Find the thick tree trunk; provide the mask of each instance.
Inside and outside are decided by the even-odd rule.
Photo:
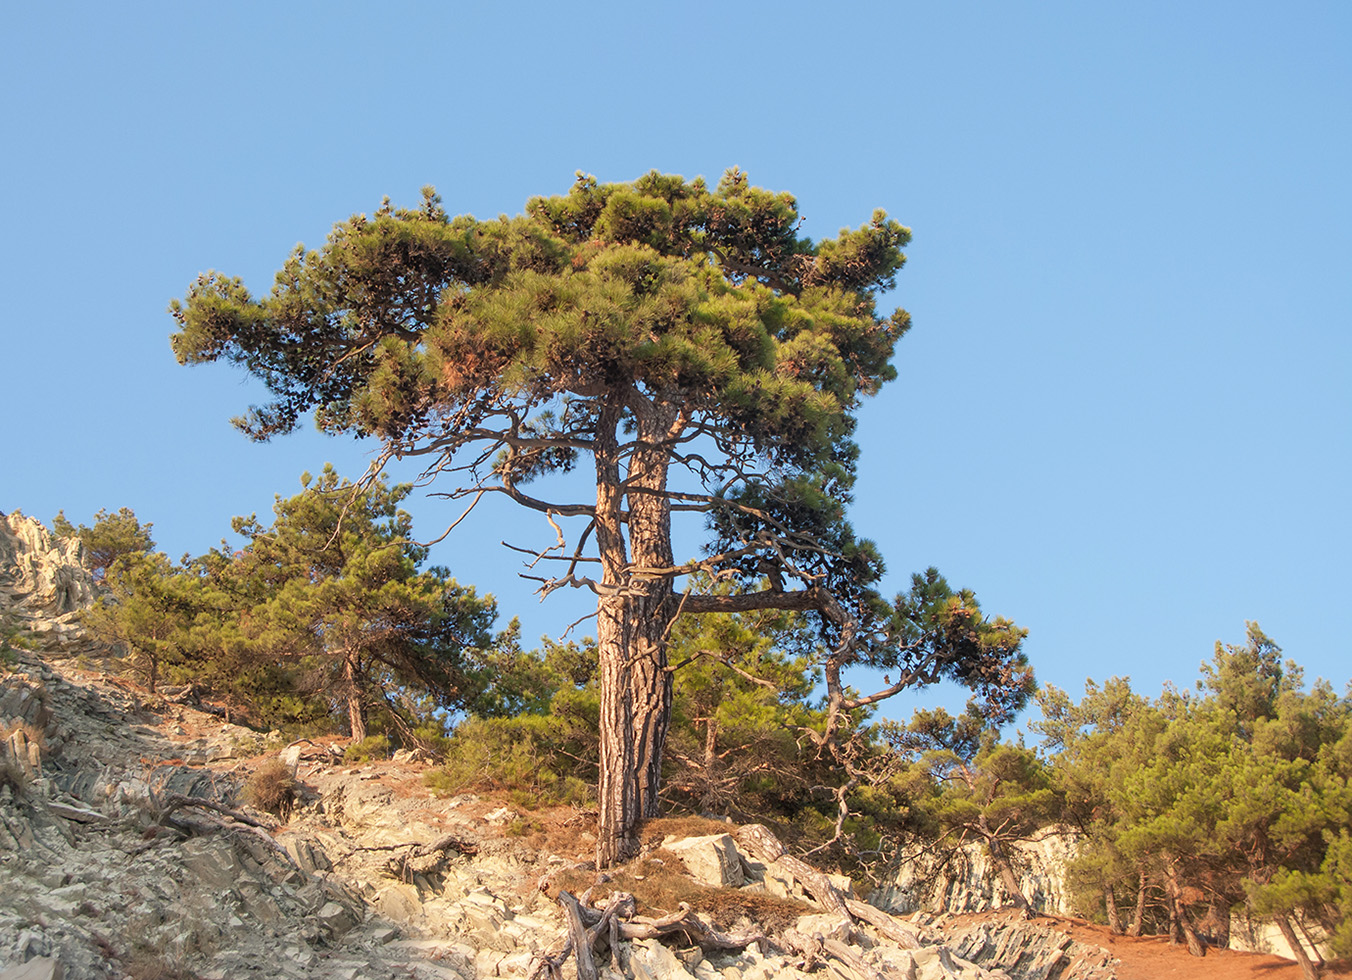
[[[1286,915],[1277,915],[1275,921],[1285,940],[1292,950],[1292,954],[1301,969],[1304,980],[1317,980],[1319,970],[1317,966],[1311,959],[1293,928],[1290,918]]]
[[[344,660],[345,697],[347,704],[352,739],[353,743],[362,742],[367,736],[366,713],[361,691],[358,665],[355,654],[348,654]]]
[[[655,447],[631,452],[622,484],[619,453],[615,435],[620,416],[617,406],[603,407],[594,447],[597,475],[596,541],[602,564],[602,595],[598,603],[598,638],[600,722],[599,824],[596,856],[598,867],[608,867],[638,854],[638,822],[658,815],[662,760],[671,709],[672,679],[667,669],[666,644],[674,612],[670,579],[657,571],[671,568],[670,505],[666,497],[667,458],[665,448],[659,448],[677,419],[675,409],[655,406],[635,393],[633,403],[638,439]]]
[[[633,597],[606,597],[599,602],[598,637],[600,705],[599,829],[596,855],[598,867],[607,867],[634,857],[638,851],[637,824],[643,819],[657,816],[662,756],[669,718],[671,693],[665,658],[665,621],[663,615],[645,615],[649,604],[635,602]]]

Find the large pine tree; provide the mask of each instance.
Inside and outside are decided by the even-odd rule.
[[[541,592],[580,586],[597,595],[601,720],[599,863],[608,865],[635,852],[637,821],[655,814],[672,694],[665,646],[679,615],[775,608],[808,611],[820,626],[832,716],[946,674],[983,691],[992,702],[1022,703],[1030,680],[1012,623],[987,623],[960,602],[949,604],[943,626],[909,617],[874,593],[882,559],[844,520],[858,451],[851,440],[859,401],[896,375],[889,361],[910,320],[905,312],[879,313],[877,302],[903,264],[909,231],[879,211],[864,226],[817,243],[801,235],[795,198],[755,188],[735,169],[716,187],[654,172],[631,184],[601,184],[581,174],[567,196],[531,199],[523,216],[484,221],[449,216],[432,190],[416,210],[381,209],[337,225],[322,250],[297,250],[282,268],[270,295],[256,299],[239,280],[210,272],[171,309],[179,324],[173,347],[184,364],[226,359],[264,380],[276,399],[237,421],[255,439],[290,431],[311,411],[322,429],[375,437],[383,442],[383,459],[419,457],[451,496],[473,501],[493,492],[544,515],[555,529],[540,552]],[[571,469],[584,460],[595,470],[595,497],[553,500],[529,486],[539,476]],[[703,519],[712,533],[704,556],[677,560],[671,539],[674,515]],[[859,662],[881,667],[893,678],[875,695],[861,699],[842,685],[841,671]],[[720,583],[718,591],[699,591],[696,580]]]

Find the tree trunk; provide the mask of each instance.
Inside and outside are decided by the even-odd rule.
[[[361,691],[358,664],[355,654],[347,654],[344,659],[345,698],[348,710],[352,743],[362,742],[367,736],[366,713]]]
[[[600,713],[599,827],[596,858],[598,867],[608,867],[638,855],[637,824],[643,819],[657,816],[662,755],[669,718],[671,693],[665,658],[665,619],[660,615],[644,615],[649,606],[630,597],[609,597],[601,599],[598,610],[598,634]]]
[[[1310,933],[1300,915],[1293,915],[1292,919],[1301,936],[1309,946],[1311,957],[1316,967],[1320,969],[1325,965],[1325,961],[1319,949],[1319,943]]]
[[[1116,901],[1114,890],[1112,884],[1106,884],[1103,888],[1103,896],[1105,904],[1106,915],[1110,933],[1114,935],[1121,935],[1123,931]]]
[[[716,716],[716,706],[712,706],[705,720],[706,727],[703,757],[703,773],[704,785],[700,799],[702,808],[707,812],[712,811],[718,802],[715,769],[717,765],[717,740],[718,726]]]
[[[1181,898],[1182,890],[1178,882],[1176,873],[1173,867],[1168,867],[1167,872],[1167,889],[1172,912],[1172,918],[1182,931],[1190,954],[1196,957],[1204,957],[1207,949],[1197,934]]]
[[[988,849],[994,864],[999,873],[1008,899],[1027,916],[1030,910],[1028,902],[1021,891],[1017,877],[1001,842],[990,829],[984,814],[979,819],[979,828],[986,840]]]
[[[1000,842],[992,839],[990,843],[991,854],[998,868],[1008,897],[1016,907],[1026,914],[1030,912],[1029,903],[1022,893],[1017,878]]]
[[[622,486],[616,430],[620,419],[619,398],[602,406],[594,448],[597,478],[596,539],[602,566],[602,594],[598,604],[598,673],[600,704],[600,768],[598,792],[599,826],[595,861],[601,869],[638,855],[638,822],[658,815],[663,750],[670,718],[673,679],[667,669],[666,644],[674,612],[670,579],[656,571],[671,568],[670,505],[665,496],[667,465],[666,448],[636,449],[630,455]],[[667,439],[676,420],[675,409],[654,405],[632,391],[630,397],[639,442],[657,447]]]
[[[1131,924],[1126,935],[1139,938],[1142,932],[1147,893],[1148,877],[1146,871],[1140,870],[1139,875],[1136,902]]]
[[[1290,919],[1286,914],[1275,916],[1275,922],[1292,951],[1293,956],[1301,969],[1304,980],[1317,980],[1319,970],[1315,963],[1311,960],[1293,927]]]
[[[1230,910],[1223,900],[1213,892],[1209,907],[1207,918],[1211,924],[1211,933],[1212,945],[1223,949],[1229,947],[1230,929]]]

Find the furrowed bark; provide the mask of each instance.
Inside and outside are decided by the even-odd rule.
[[[670,504],[663,493],[668,473],[664,449],[639,449],[630,454],[622,486],[620,453],[615,435],[620,409],[608,406],[602,410],[594,450],[597,474],[596,537],[603,570],[603,594],[598,603],[598,657],[601,718],[600,775],[598,790],[599,827],[596,854],[598,868],[629,860],[638,853],[638,821],[658,815],[661,766],[671,707],[672,681],[666,658],[667,633],[673,614],[671,584],[665,577],[637,578],[631,569],[671,566]],[[675,410],[644,402],[637,416],[640,440],[657,445],[675,421]],[[623,511],[628,487],[643,490],[628,495],[628,514]],[[628,526],[627,547],[623,531]]]

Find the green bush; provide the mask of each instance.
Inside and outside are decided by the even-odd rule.
[[[505,790],[519,806],[567,803],[582,805],[593,800],[592,784],[596,775],[596,734],[577,730],[567,715],[520,715],[514,718],[470,719],[462,723],[448,742],[443,767],[426,775],[425,782],[436,793],[446,795],[469,790]]]
[[[390,742],[388,737],[382,734],[377,734],[369,736],[358,742],[348,746],[344,754],[345,761],[351,764],[358,764],[377,759],[388,758],[390,753]]]

